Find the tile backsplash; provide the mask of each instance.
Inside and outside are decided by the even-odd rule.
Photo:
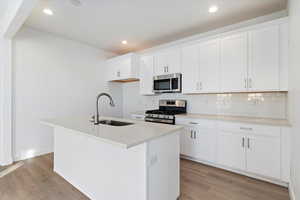
[[[222,94],[196,94],[192,95],[174,94],[164,94],[152,96],[145,96],[139,95],[139,82],[134,83],[128,83],[123,85],[123,114],[125,117],[129,117],[131,112],[158,108],[158,103],[159,99],[184,99],[188,101],[188,107],[187,109],[188,113],[212,114],[229,115],[236,116],[259,117],[281,119],[287,119],[287,93],[244,93]]]

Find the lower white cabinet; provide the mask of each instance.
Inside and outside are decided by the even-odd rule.
[[[195,143],[196,145],[195,140],[193,137],[193,131],[192,127],[184,127],[180,136],[180,152],[182,155],[191,156],[195,155],[196,154],[196,150],[197,146],[196,147]]]
[[[217,151],[217,160],[218,164],[233,168],[268,177],[277,179],[281,179],[281,148],[280,131],[280,127],[273,127],[226,123],[221,123],[219,127]]]
[[[180,140],[181,138],[181,155],[192,157],[201,160],[209,162],[215,162],[216,158],[216,147],[215,149],[216,143],[216,133],[217,133],[215,128],[205,126],[205,125],[201,124],[201,122],[189,122],[193,124],[191,124],[185,125],[187,124],[183,124],[184,128],[181,135]]]
[[[218,158],[217,162],[222,165],[233,168],[243,170],[245,170],[246,166],[246,161],[244,145],[245,143],[245,139],[243,134],[233,133],[225,131],[219,131],[218,137],[218,141],[217,150],[218,148],[217,154],[217,158]]]
[[[232,122],[223,122],[211,120],[180,119],[176,124],[184,126],[184,128],[180,136],[180,152],[183,157],[226,169],[256,177],[260,177],[265,180],[272,180],[285,182],[289,182],[289,153],[290,155],[289,138],[290,138],[288,128],[272,126],[248,124],[244,124]]]
[[[245,146],[246,150],[246,159],[247,163],[246,167],[247,171],[257,174],[263,175],[268,177],[272,177],[277,179],[281,179],[281,149],[280,151],[281,146],[281,142],[279,137],[254,136],[250,135],[252,136],[247,136],[247,146]]]

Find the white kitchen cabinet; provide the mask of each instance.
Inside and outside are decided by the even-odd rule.
[[[154,67],[154,56],[142,56],[140,60],[140,82],[140,94],[143,95],[153,95],[153,85]]]
[[[279,25],[274,25],[255,29],[249,32],[249,66],[248,87],[249,91],[277,91],[281,88],[279,88],[280,56],[280,32]]]
[[[196,154],[196,148],[197,148],[195,144],[194,134],[194,130],[191,128],[193,127],[185,126],[180,135],[180,151],[181,155],[191,156],[191,157]]]
[[[257,178],[258,177],[264,180],[270,180],[275,183],[281,181],[286,183],[289,182],[290,166],[289,168],[290,156],[290,135],[289,128],[273,126],[249,124],[232,122],[225,122],[216,120],[209,120],[193,118],[176,118],[176,124],[185,127],[181,133],[180,138],[180,150],[182,157],[218,167]]]
[[[197,44],[188,46],[182,48],[182,92],[187,94],[196,93],[198,92],[199,76],[199,46],[200,45]]]
[[[220,91],[220,87],[219,83],[220,77],[219,78],[220,66],[220,42],[219,38],[214,40],[207,41],[199,44],[199,75],[198,90],[202,93],[215,93]]]
[[[280,90],[283,91],[288,91],[288,75],[289,57],[289,27],[287,22],[280,24],[280,74]]]
[[[278,179],[282,178],[281,177],[281,158],[280,154],[281,152],[280,147],[281,149],[280,137],[272,137],[261,135],[248,135],[247,138],[246,152],[247,158],[247,171],[257,174],[259,174],[270,177]]]
[[[255,174],[277,179],[281,179],[281,152],[280,127],[274,127],[264,126],[233,123],[219,123],[218,146],[218,163],[225,166]]]
[[[218,39],[214,40],[211,40],[184,47],[182,49],[182,62],[183,70],[182,68],[183,80],[183,93],[191,94],[192,93],[214,93],[219,92],[219,82],[220,76],[219,78],[220,64],[220,44]]]
[[[177,73],[181,73],[181,52],[179,48],[173,48],[165,50],[156,53],[155,58],[154,72],[155,76],[168,74]]]
[[[228,36],[221,39],[221,88],[223,92],[238,92],[247,90],[247,57],[248,59],[247,50],[247,40],[248,36],[247,32],[244,32],[233,35]]]
[[[209,122],[201,120],[196,122],[192,121],[188,121],[180,124],[184,126],[184,127],[183,131],[182,131],[180,139],[181,149],[181,155],[187,156],[189,157],[196,158],[196,159],[208,162],[215,162],[216,158],[216,135],[217,131],[214,127],[214,122]]]
[[[201,160],[211,162],[211,163],[215,162],[216,158],[216,131],[217,133],[216,129],[208,128],[195,127],[195,136],[194,134],[196,149],[195,155],[194,157]]]
[[[230,167],[235,169],[244,170],[246,169],[245,145],[245,139],[243,134],[235,133],[227,131],[220,131],[218,137],[218,147],[217,145],[218,151],[218,164]]]
[[[122,82],[122,81],[126,82],[131,81],[137,81],[139,77],[138,76],[138,68],[139,64],[138,61],[138,57],[137,55],[133,53],[129,53],[124,55],[112,58],[106,61],[106,69],[107,73],[108,81],[118,81]]]

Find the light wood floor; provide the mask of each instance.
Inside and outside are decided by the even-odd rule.
[[[185,160],[181,160],[181,191],[182,195],[181,200],[289,200],[288,192],[286,188],[281,187],[228,172],[222,170]],[[81,193],[58,175],[53,172],[53,157],[52,153],[47,155],[25,161],[25,164],[10,174],[0,179],[0,199],[3,200],[85,200],[89,199]]]

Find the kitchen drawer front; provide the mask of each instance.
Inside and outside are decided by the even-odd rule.
[[[176,124],[180,125],[191,126],[196,126],[200,128],[216,128],[216,121],[212,120],[198,119],[182,118],[176,118]]]
[[[280,137],[281,129],[280,127],[271,126],[259,125],[250,124],[242,123],[223,122],[222,122],[218,122],[218,128],[219,130],[243,133],[257,135],[262,135],[268,137]]]

